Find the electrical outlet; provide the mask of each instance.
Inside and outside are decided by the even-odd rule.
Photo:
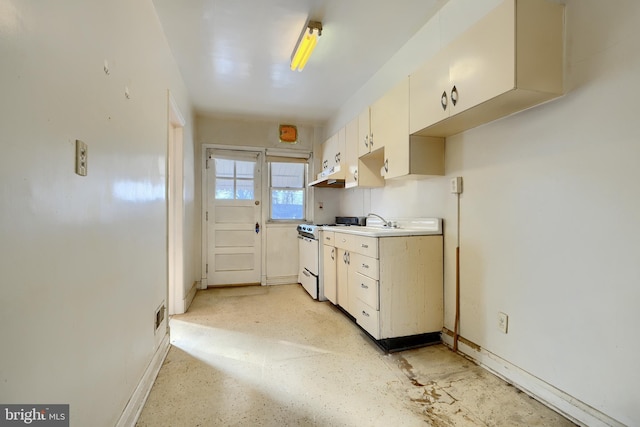
[[[88,148],[87,144],[80,140],[76,140],[75,161],[75,173],[81,176],[87,176],[88,156]]]
[[[450,184],[450,189],[451,193],[456,194],[461,194],[462,192],[462,177],[455,177],[451,179]]]
[[[508,328],[508,316],[507,314],[502,312],[498,312],[498,326],[499,330],[505,334],[507,334]]]

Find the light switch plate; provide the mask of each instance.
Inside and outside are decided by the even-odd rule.
[[[498,312],[498,328],[502,333],[506,334],[508,331],[508,316],[506,313],[502,312]]]
[[[83,176],[87,176],[88,156],[88,148],[87,144],[80,140],[76,140],[75,161],[75,171],[77,175]]]

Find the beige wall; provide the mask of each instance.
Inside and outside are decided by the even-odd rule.
[[[69,403],[72,425],[114,426],[154,354],[158,341],[153,326],[155,310],[167,296],[166,207],[167,93],[170,89],[185,118],[185,231],[186,259],[193,259],[199,241],[195,229],[193,124],[186,92],[150,0],[97,2],[73,0],[63,2],[5,1],[0,4],[0,128],[2,132],[0,139],[0,236],[0,403]],[[74,143],[77,138],[89,145],[88,177],[74,175]],[[198,278],[198,265],[187,263],[184,277],[191,283]],[[110,63],[110,75],[103,73],[104,60]],[[125,86],[129,89],[130,99],[125,98]]]
[[[446,176],[442,178],[393,183],[382,189],[343,191],[340,203],[341,214],[363,214],[370,209],[385,216],[442,216],[445,222],[445,327],[454,329],[454,308],[456,225],[456,197],[448,192],[449,177],[464,177],[464,192],[461,196],[460,244],[461,258],[461,335],[483,347],[481,355],[462,347],[484,364],[555,402],[561,409],[571,411],[589,425],[640,425],[640,410],[636,399],[640,374],[635,361],[640,345],[636,339],[640,313],[636,306],[640,298],[638,251],[640,198],[640,167],[640,123],[636,104],[640,88],[640,46],[637,42],[640,4],[628,1],[566,0],[566,96],[552,102],[446,139]],[[334,116],[328,129],[338,128],[374,98],[415,68],[415,61],[402,50]],[[438,37],[427,39],[427,34],[440,34],[434,26],[441,27],[457,9],[462,17],[479,16],[495,4],[494,0],[453,0],[407,46],[423,45],[426,59],[437,46]],[[505,336],[497,327],[497,311],[509,314],[509,332]]]

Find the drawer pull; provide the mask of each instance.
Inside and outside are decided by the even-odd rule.
[[[371,316],[363,310],[362,313],[364,316],[369,317]]]
[[[362,263],[362,267],[368,269],[369,269],[369,265]]]
[[[368,249],[368,245],[363,243],[362,245],[361,243],[361,247],[366,249],[367,247]]]
[[[324,238],[328,241],[331,240],[329,236],[327,236]]]
[[[361,287],[365,289],[368,289],[369,287],[363,283],[361,283]]]

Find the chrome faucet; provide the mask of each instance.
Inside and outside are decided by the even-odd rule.
[[[383,222],[384,226],[385,227],[392,227],[392,222],[390,221],[385,220],[383,217],[377,214],[373,213],[369,213],[366,217],[373,216],[378,218]]]

